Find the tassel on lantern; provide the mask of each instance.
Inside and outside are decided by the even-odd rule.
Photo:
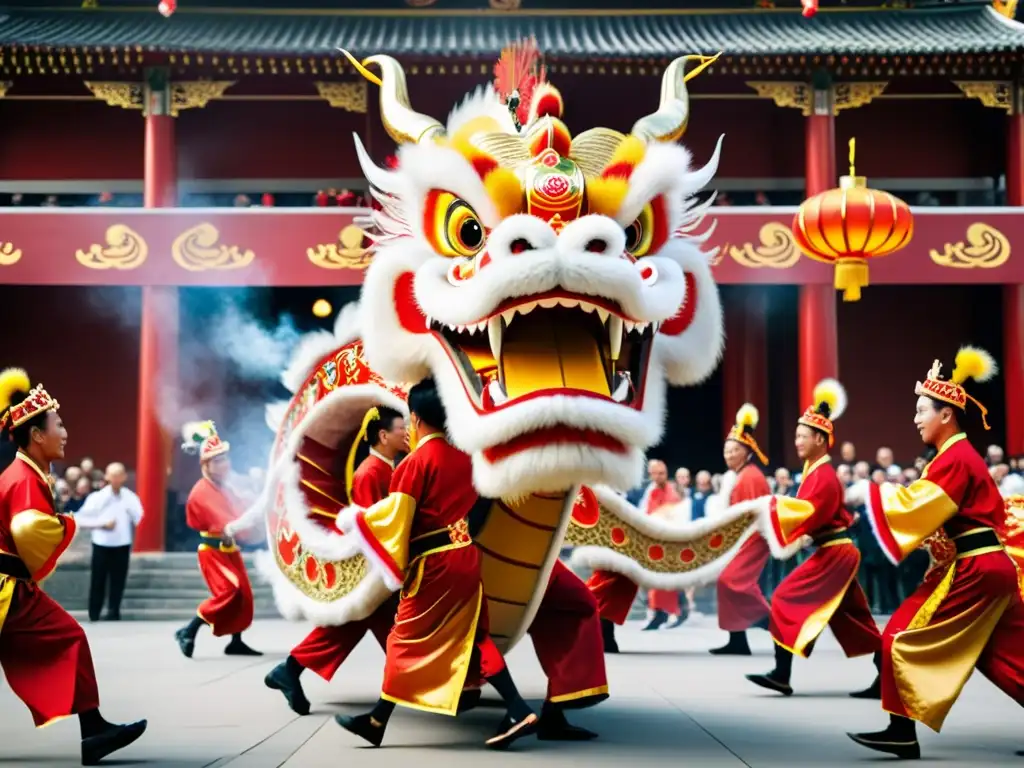
[[[861,300],[861,289],[869,286],[869,269],[866,259],[847,258],[838,262],[835,268],[834,281],[834,288],[843,291],[843,302],[853,302]]]

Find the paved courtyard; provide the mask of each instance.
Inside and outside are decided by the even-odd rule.
[[[635,622],[619,630],[622,655],[607,657],[612,698],[593,710],[576,713],[573,720],[601,733],[599,741],[585,744],[555,744],[524,741],[508,754],[484,753],[480,745],[498,723],[499,709],[482,708],[456,719],[400,711],[393,719],[383,748],[372,751],[332,722],[335,712],[359,712],[376,699],[383,655],[368,637],[330,685],[307,673],[303,678],[315,712],[304,719],[291,714],[279,693],[264,689],[262,677],[304,634],[308,626],[278,621],[259,621],[245,638],[268,655],[257,660],[226,658],[221,653],[224,642],[201,633],[194,660],[182,658],[172,638],[173,623],[129,623],[88,625],[98,670],[104,714],[110,719],[149,718],[148,734],[110,762],[115,765],[273,768],[277,766],[385,768],[480,766],[522,765],[525,760],[540,760],[544,766],[579,764],[645,766],[657,765],[786,767],[867,766],[886,760],[860,749],[844,736],[844,731],[880,727],[886,719],[875,703],[849,700],[846,693],[870,682],[873,670],[869,659],[845,660],[830,635],[820,643],[812,660],[795,664],[795,696],[784,700],[745,682],[742,674],[771,668],[770,641],[762,631],[753,636],[755,656],[741,659],[710,657],[705,650],[723,640],[710,617],[702,617],[677,629],[643,633]],[[1024,713],[979,675],[969,682],[942,735],[922,733],[925,762],[943,766],[1022,765],[1015,751],[1024,747]],[[69,720],[35,732],[27,711],[9,691],[0,692],[0,766],[58,766],[78,764],[78,723]],[[510,666],[528,698],[541,700],[545,682],[528,640],[510,654]]]

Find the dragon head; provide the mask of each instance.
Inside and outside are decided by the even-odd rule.
[[[379,206],[374,213],[375,257],[365,276],[361,304],[363,337],[368,363],[390,380],[413,382],[432,374],[443,396],[452,441],[473,457],[475,485],[489,496],[562,491],[582,482],[630,488],[642,474],[643,452],[662,437],[666,384],[694,384],[712,373],[723,343],[720,302],[703,245],[714,227],[697,233],[711,200],[699,204],[695,196],[715,175],[719,149],[705,168],[692,170],[690,154],[675,142],[685,130],[689,113],[685,69],[692,57],[677,58],[664,73],[659,110],[637,121],[628,135],[598,127],[573,137],[561,120],[562,96],[547,82],[532,88],[528,118],[522,128],[494,88],[482,86],[451,112],[446,126],[410,108],[405,75],[397,60],[377,55],[354,65],[379,88],[384,127],[399,144],[397,170],[376,167],[356,137],[357,155]],[[379,66],[380,77],[365,68]]]

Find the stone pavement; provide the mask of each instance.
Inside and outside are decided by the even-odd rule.
[[[542,761],[544,768],[585,762],[588,767],[629,764],[630,768],[667,765],[780,767],[869,766],[883,760],[849,742],[843,731],[881,727],[887,720],[876,703],[849,700],[845,693],[868,684],[874,672],[869,659],[845,660],[831,636],[823,637],[812,660],[795,664],[795,696],[785,699],[753,687],[742,675],[772,667],[770,641],[762,631],[752,637],[756,656],[740,659],[711,657],[705,652],[723,639],[711,617],[700,617],[677,629],[643,633],[635,622],[619,630],[622,655],[607,657],[612,698],[597,708],[575,714],[572,719],[602,734],[598,741],[581,745],[520,742],[510,754],[486,753],[480,745],[498,723],[500,709],[482,708],[456,719],[398,710],[381,750],[366,748],[332,722],[333,712],[359,712],[377,699],[383,655],[368,636],[330,685],[307,673],[302,676],[315,713],[302,719],[291,714],[279,693],[263,688],[262,677],[304,634],[308,626],[279,620],[258,622],[245,638],[268,655],[257,660],[224,658],[222,641],[201,632],[194,660],[183,659],[172,637],[175,624],[154,622],[103,623],[87,626],[97,664],[104,715],[109,719],[149,718],[151,728],[141,740],[109,762],[114,765],[253,768],[300,767],[416,768],[521,765],[527,760]],[[1022,765],[1014,751],[1024,748],[1024,712],[978,675],[968,683],[941,736],[922,731],[924,762],[942,766]],[[27,709],[7,690],[0,694],[0,766],[58,766],[78,764],[78,726],[71,720],[34,732]],[[510,653],[510,666],[526,696],[537,701],[544,696],[544,679],[528,640]]]

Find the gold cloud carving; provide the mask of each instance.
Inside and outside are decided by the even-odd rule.
[[[114,224],[107,229],[105,235],[106,245],[92,244],[87,251],[77,250],[75,256],[78,262],[87,268],[101,270],[111,269],[122,270],[131,270],[143,265],[148,255],[148,246],[142,236],[124,224]]]
[[[16,248],[12,242],[2,242],[0,245],[0,266],[9,266],[18,262],[22,256],[22,251]]]
[[[172,245],[172,257],[179,266],[190,271],[225,270],[244,268],[252,263],[256,254],[251,250],[242,250],[239,246],[218,244],[220,233],[212,223],[204,222],[186,231],[176,238]]]
[[[772,221],[763,225],[759,232],[760,244],[746,243],[740,246],[727,245],[723,247],[736,262],[745,267],[752,268],[764,268],[784,269],[794,266],[802,254],[796,244],[790,227],[780,222]]]
[[[977,222],[970,225],[967,229],[965,241],[959,241],[955,243],[946,243],[942,252],[934,249],[930,249],[930,256],[933,262],[940,266],[959,269],[982,268],[988,269],[1000,267],[1009,259],[1011,252],[1010,240],[996,228],[982,222]]]
[[[325,245],[321,243],[314,248],[307,248],[307,256],[314,265],[326,269],[367,269],[372,257],[372,249],[363,247],[365,233],[358,225],[350,224],[340,232],[338,242]]]

